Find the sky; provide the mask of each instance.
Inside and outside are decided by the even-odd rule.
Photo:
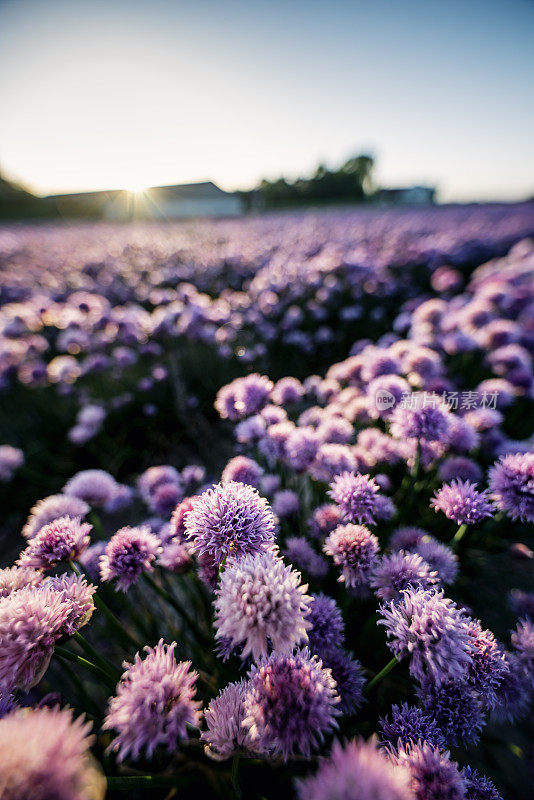
[[[534,0],[284,0],[128,0],[0,0],[0,170],[40,194],[108,188],[137,188],[210,179],[229,190],[254,187],[260,179],[310,174],[320,162],[334,167],[356,153],[371,152],[376,159],[375,180],[386,187],[425,183],[437,186],[441,201],[521,199],[534,194]]]

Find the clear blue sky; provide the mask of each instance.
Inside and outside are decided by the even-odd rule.
[[[261,177],[294,176],[308,172],[320,161],[333,165],[358,152],[371,151],[377,159],[376,177],[387,186],[419,182],[438,184],[442,199],[515,199],[534,194],[534,4],[533,0],[355,0],[348,2],[217,0],[129,0],[0,0],[0,167],[42,193],[99,188],[136,187],[211,178],[227,189],[251,186]]]

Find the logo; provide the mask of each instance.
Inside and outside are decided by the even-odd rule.
[[[391,408],[395,405],[396,401],[394,395],[390,392],[384,389],[380,389],[376,392],[375,399],[375,404],[378,411],[383,411],[387,410]]]

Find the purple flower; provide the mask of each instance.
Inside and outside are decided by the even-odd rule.
[[[92,581],[98,582],[100,579],[100,557],[104,554],[107,542],[103,541],[98,541],[88,547],[80,557],[79,562]]]
[[[425,530],[421,528],[409,526],[397,528],[390,537],[389,545],[392,550],[411,550],[428,534]]]
[[[86,549],[90,543],[89,532],[93,529],[89,523],[81,523],[79,518],[62,517],[42,527],[39,531],[29,542],[26,548],[21,554],[17,562],[21,566],[28,566],[43,569],[47,569],[59,563],[77,559]]]
[[[273,512],[281,519],[298,514],[300,507],[298,495],[293,490],[282,490],[275,493],[272,503]]]
[[[89,622],[94,610],[93,596],[97,588],[87,583],[84,577],[70,574],[64,574],[60,576],[53,576],[46,579],[39,588],[45,589],[49,588],[58,593],[64,603],[70,607],[69,613],[62,628],[62,635],[71,636]]]
[[[307,619],[310,624],[308,634],[310,650],[320,656],[326,651],[342,647],[344,640],[344,624],[341,612],[334,599],[324,594],[312,595],[313,599]]]
[[[71,710],[45,707],[7,715],[0,723],[0,750],[2,754],[2,798],[9,800],[17,798],[33,798],[40,800],[103,800],[106,793],[106,781],[90,754],[92,739],[89,735],[91,724],[84,722],[83,717],[74,718]]]
[[[348,445],[332,443],[325,443],[320,446],[314,460],[309,469],[310,475],[316,480],[326,483],[331,481],[335,476],[345,472],[351,472],[356,469],[358,463],[352,448]]]
[[[425,535],[411,550],[418,553],[422,557],[424,561],[430,565],[431,569],[436,571],[440,583],[445,585],[454,583],[458,572],[458,556],[447,546],[443,544],[430,535]]]
[[[239,455],[229,460],[223,471],[221,477],[221,483],[224,484],[234,481],[252,486],[258,488],[259,483],[264,471],[255,460]]]
[[[534,623],[528,619],[523,619],[518,622],[516,629],[512,634],[511,641],[520,661],[531,678],[533,688],[534,690]]]
[[[391,756],[393,762],[408,769],[412,775],[411,785],[417,800],[464,800],[465,787],[456,763],[450,760],[448,753],[442,753],[426,741],[417,743],[409,742],[396,753]]]
[[[321,652],[319,655],[323,662],[323,666],[331,670],[332,677],[336,683],[336,689],[340,697],[339,711],[343,714],[353,714],[363,703],[363,690],[366,680],[363,674],[360,662],[354,658],[352,653],[346,651],[342,648],[336,647]]]
[[[491,780],[469,767],[465,767],[460,773],[465,785],[465,800],[503,800],[500,794]]]
[[[104,506],[112,500],[117,490],[117,484],[114,478],[106,471],[97,469],[91,469],[78,472],[69,480],[63,489],[64,493],[84,501],[92,506]]]
[[[235,380],[220,389],[216,397],[215,408],[223,419],[238,420],[251,415],[259,411],[268,403],[273,384],[267,377],[255,373]]]
[[[317,578],[324,577],[328,571],[328,564],[325,558],[315,552],[308,540],[305,537],[295,536],[286,539],[283,551],[288,560],[313,577]]]
[[[520,520],[524,522],[534,522],[534,452],[509,454],[501,458],[489,471],[489,485],[492,498],[499,509],[505,511],[512,520]]]
[[[178,574],[182,574],[188,571],[191,567],[193,563],[190,550],[190,545],[187,543],[183,543],[178,539],[171,539],[162,543],[162,552],[159,556],[157,562],[162,567]]]
[[[323,667],[321,661],[305,648],[290,655],[275,653],[252,669],[247,693],[244,701],[245,713],[243,725],[250,735],[254,748],[263,753],[281,754],[285,760],[297,752],[309,757],[312,748],[337,726],[336,717],[339,713],[337,706],[339,699],[330,670]]]
[[[379,719],[382,735],[382,742],[395,748],[404,746],[409,742],[417,743],[419,740],[427,742],[435,748],[442,749],[446,743],[444,737],[432,715],[419,708],[403,703],[402,706],[393,705],[391,709],[391,716]]]
[[[443,482],[448,483],[455,479],[459,479],[477,484],[483,479],[483,472],[480,466],[473,460],[464,456],[453,456],[443,461],[439,468],[438,473],[439,479]]]
[[[468,672],[467,679],[479,696],[485,708],[492,708],[497,702],[497,692],[508,669],[504,654],[491,631],[482,629],[480,622],[476,620],[469,620],[467,624],[469,636],[473,646],[472,659]]]
[[[60,637],[71,612],[71,605],[62,599],[61,594],[48,587],[42,588],[29,586],[14,592],[0,600],[0,691],[10,692],[17,688],[27,691],[39,682],[48,667],[55,643]]]
[[[123,761],[128,755],[136,760],[144,749],[148,758],[152,757],[157,746],[164,745],[171,753],[177,749],[179,740],[187,739],[187,724],[197,727],[200,721],[200,703],[194,699],[197,673],[191,670],[189,661],[176,662],[174,654],[176,643],[164,644],[162,638],[155,648],[145,647],[147,655],[143,660],[138,652],[132,664],[125,663],[125,670],[117,687],[115,696],[110,699],[108,712],[103,725],[104,730],[113,730],[118,733],[111,743],[111,749],[118,752],[118,760]]]
[[[384,625],[389,639],[388,645],[398,659],[409,657],[411,674],[420,681],[429,675],[437,685],[452,679],[465,680],[470,663],[473,649],[463,613],[453,601],[443,596],[443,591],[416,589],[401,591],[402,597],[399,601],[393,601],[380,608],[383,617],[378,624]]]
[[[373,571],[371,583],[377,597],[383,600],[399,599],[401,591],[410,587],[427,589],[438,582],[437,572],[432,570],[430,566],[417,554],[400,551],[387,556],[383,556]]]
[[[454,521],[459,525],[466,524],[474,524],[487,517],[492,516],[493,510],[486,491],[478,491],[475,484],[457,479],[448,484],[444,484],[436,493],[430,504],[436,511],[441,511],[450,519]]]
[[[177,469],[169,465],[159,465],[153,466],[144,471],[139,477],[137,483],[138,490],[145,503],[150,504],[151,499],[158,487],[168,484],[174,485],[181,488],[181,479]]]
[[[104,553],[100,559],[101,581],[109,581],[117,577],[116,590],[126,591],[139,577],[143,571],[153,571],[152,563],[162,550],[158,537],[151,533],[149,526],[144,525],[137,527],[123,527],[109,540]]]
[[[251,751],[253,748],[249,733],[243,726],[243,721],[245,716],[244,703],[248,685],[247,680],[242,680],[236,683],[231,683],[219,692],[218,696],[212,700],[204,712],[204,718],[208,729],[201,734],[201,739],[205,744],[205,752],[212,758],[216,760],[224,760],[240,750]]]
[[[362,525],[347,524],[339,526],[327,537],[323,548],[325,553],[333,558],[335,566],[341,566],[342,572],[338,580],[345,583],[349,587],[364,587],[368,585],[372,573],[377,563],[379,546],[377,537],[370,532],[368,528]]]
[[[316,538],[322,538],[326,536],[336,528],[341,523],[341,511],[338,505],[332,504],[323,504],[314,510],[307,522],[311,535]]]
[[[168,518],[168,517],[176,506],[183,498],[183,491],[180,484],[172,482],[166,482],[158,485],[151,493],[148,503],[149,508],[152,513]]]
[[[228,557],[240,557],[244,555],[264,552],[273,548],[276,525],[276,521],[267,501],[252,487],[236,482],[230,482],[207,490],[199,497],[193,499],[193,505],[185,520],[186,535],[191,539],[197,553],[217,568]]]
[[[391,418],[390,431],[392,436],[398,439],[415,439],[427,442],[446,442],[451,428],[451,414],[445,407],[432,403],[427,405],[422,401],[418,401],[415,408],[404,408],[400,406],[395,409]]]
[[[1,720],[18,707],[14,700],[12,695],[0,692],[0,720]]]
[[[513,722],[524,717],[529,707],[532,697],[532,688],[531,677],[525,668],[524,664],[518,655],[514,653],[509,653],[505,651],[504,655],[508,671],[504,673],[502,681],[496,691],[497,702],[491,713],[492,718],[500,722]]]
[[[31,508],[29,517],[21,532],[23,536],[28,539],[33,538],[43,526],[61,517],[82,518],[90,511],[90,507],[84,500],[65,494],[52,495],[39,501]]]
[[[320,440],[316,431],[310,427],[298,427],[290,432],[285,442],[283,455],[285,460],[291,468],[298,472],[303,472],[311,465],[315,458],[320,444]]]
[[[171,515],[170,524],[170,538],[179,540],[181,542],[185,542],[186,538],[185,519],[193,505],[193,499],[189,497],[181,501],[176,507]]]
[[[14,566],[0,569],[0,599],[8,596],[12,593],[27,586],[35,586],[40,583],[43,577],[43,573],[31,567],[22,567]]]
[[[461,741],[465,743],[478,741],[482,727],[485,723],[483,715],[483,709],[480,697],[471,684],[466,681],[446,681],[436,685],[432,680],[423,679],[421,688],[417,692],[427,713],[431,714],[444,736],[447,743],[456,744]]]
[[[272,402],[280,406],[296,403],[304,396],[304,388],[299,380],[293,377],[286,377],[277,381],[271,393]]]
[[[322,760],[316,774],[297,782],[298,796],[300,800],[414,800],[414,794],[410,786],[411,779],[410,772],[404,767],[395,765],[378,749],[373,741],[354,740],[342,745],[336,741],[328,758]]]
[[[9,445],[0,445],[0,482],[7,482],[11,480],[14,474],[24,463],[24,452],[18,448],[13,447]]]
[[[375,524],[374,515],[376,511],[376,495],[379,490],[378,484],[368,474],[364,475],[345,472],[334,478],[328,494],[339,506],[343,517],[348,521],[369,524]]]
[[[226,567],[220,578],[214,603],[216,638],[230,641],[233,648],[243,644],[241,657],[244,661],[250,653],[255,661],[268,653],[269,645],[276,651],[289,652],[297,645],[307,641],[307,630],[310,626],[306,619],[312,599],[305,594],[307,587],[300,584],[300,574],[284,564],[282,560],[269,552],[245,556]]]

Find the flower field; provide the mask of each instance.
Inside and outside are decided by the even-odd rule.
[[[209,797],[249,800],[528,800],[534,778],[534,368],[534,205],[528,204],[291,212],[221,221],[13,225],[0,228],[0,761],[0,800],[82,800]]]

